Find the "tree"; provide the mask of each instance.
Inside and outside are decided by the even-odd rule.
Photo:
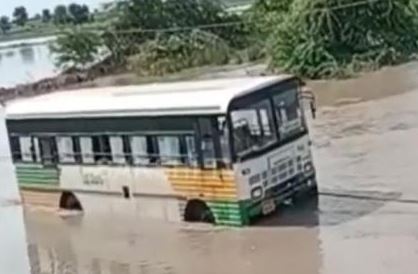
[[[341,6],[341,1],[337,0],[293,0],[280,22],[272,20],[269,27],[268,49],[272,66],[292,73],[311,78],[344,77],[361,70],[376,69],[383,66],[396,64],[408,60],[418,52],[418,39],[417,2],[413,0],[366,1],[361,4]],[[284,1],[278,0],[265,1],[259,0],[259,2],[266,2],[270,5]]]
[[[89,9],[87,5],[80,5],[75,3],[68,5],[68,12],[71,18],[71,21],[75,24],[81,24],[85,23],[89,21],[90,13]]]
[[[45,24],[46,23],[50,22],[52,18],[51,13],[49,9],[44,9],[42,12],[42,20]]]
[[[53,17],[55,25],[56,24],[64,24],[69,23],[70,19],[67,8],[65,5],[57,5],[54,11],[54,17]]]
[[[33,20],[34,20],[38,21],[42,19],[42,16],[38,13],[37,13],[33,16]]]
[[[86,31],[78,28],[74,28],[66,31],[58,37],[55,43],[51,47],[51,51],[56,55],[56,61],[57,65],[63,68],[76,67],[74,68],[82,69],[91,64],[97,59],[101,45],[101,38],[96,32]]]
[[[15,23],[20,26],[24,26],[27,23],[29,15],[28,17],[28,14],[26,8],[22,6],[15,8],[13,15]]]
[[[0,28],[3,34],[6,34],[11,28],[11,23],[9,17],[5,16],[2,16],[0,19]]]

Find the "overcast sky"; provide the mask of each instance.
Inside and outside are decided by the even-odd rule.
[[[50,9],[54,8],[57,4],[66,4],[74,3],[85,4],[89,5],[92,9],[97,8],[100,4],[105,2],[109,2],[109,0],[1,0],[0,9],[0,15],[4,15],[11,16],[15,7],[18,6],[25,6],[28,10],[31,16],[36,13],[40,13],[45,7]]]

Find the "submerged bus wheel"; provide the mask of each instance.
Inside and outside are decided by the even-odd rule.
[[[66,192],[68,191],[64,192],[63,192],[60,199],[60,204],[59,202],[60,209],[71,210],[82,211],[83,209],[80,202],[77,198],[72,192]]]
[[[206,204],[206,203],[200,200],[189,200],[186,206],[185,213],[184,217],[186,222],[198,222],[211,223],[215,223],[215,219],[213,214],[210,209]]]

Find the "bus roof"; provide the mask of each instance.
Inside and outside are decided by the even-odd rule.
[[[133,86],[94,88],[69,91],[62,91],[34,97],[14,100],[7,105],[7,119],[15,120],[26,119],[49,119],[72,118],[114,117],[133,116],[205,115],[225,114],[230,102],[234,97],[283,81],[293,76],[287,75],[273,76],[233,78],[199,81],[192,81],[150,84]]]

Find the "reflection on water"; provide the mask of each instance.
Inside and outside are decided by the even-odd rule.
[[[35,50],[32,48],[34,47],[23,47],[19,49],[20,53],[23,63],[31,65],[32,64],[35,62]]]
[[[52,56],[51,56],[48,44],[38,44],[31,46],[27,45],[14,48],[0,48],[0,87],[9,87],[30,82],[39,80],[43,78],[53,76],[57,71],[54,65]]]

